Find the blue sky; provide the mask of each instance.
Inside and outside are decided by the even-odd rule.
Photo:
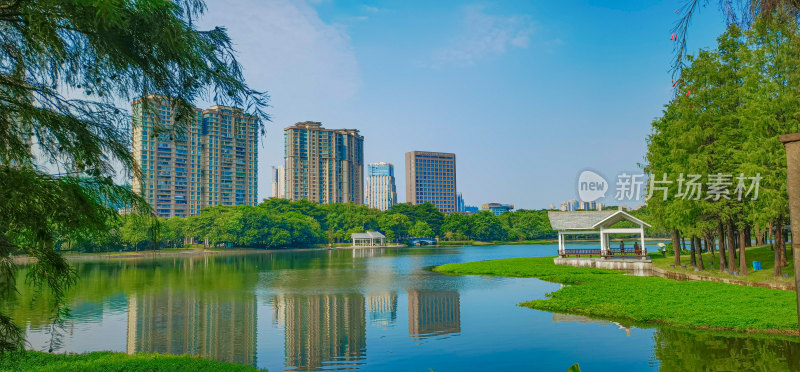
[[[672,94],[670,68],[673,45],[669,37],[682,1],[561,1],[557,2],[509,1],[393,1],[209,0],[202,26],[226,25],[234,41],[250,85],[270,92],[272,121],[259,153],[259,198],[270,196],[270,167],[283,163],[283,128],[303,120],[321,121],[326,128],[357,128],[365,138],[365,162],[387,161],[395,164],[399,200],[405,202],[404,153],[413,150],[453,152],[457,155],[457,186],[468,204],[499,202],[515,204],[517,208],[542,208],[576,197],[575,178],[583,169],[595,169],[613,181],[619,172],[640,172],[637,164],[643,161],[650,125]],[[689,34],[690,50],[711,46],[725,26],[714,1],[695,18]]]

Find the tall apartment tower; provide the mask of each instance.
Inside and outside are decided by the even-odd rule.
[[[285,166],[280,166],[276,167],[272,166],[272,189],[271,198],[277,198],[282,199],[286,198],[286,183]]]
[[[247,115],[240,110],[222,106],[214,106],[207,110],[195,109],[195,116],[183,131],[169,131],[175,120],[175,108],[168,97],[151,95],[132,102],[132,146],[134,158],[142,170],[142,179],[132,179],[132,188],[146,199],[159,217],[183,217],[199,214],[202,208],[217,205],[255,205],[257,196],[257,156],[258,122],[256,117]],[[148,111],[144,109],[145,99],[149,104]],[[154,134],[157,127],[160,134]]]
[[[397,199],[394,170],[393,164],[384,162],[375,163],[369,164],[367,168],[366,187],[366,199],[367,205],[371,208],[375,208],[384,211],[388,210],[395,204]]]
[[[285,130],[286,198],[292,200],[305,199],[323,204],[352,202],[361,205],[364,200],[363,138],[356,129],[323,129],[320,122],[299,122]]]
[[[448,213],[457,211],[456,175],[456,163],[455,154],[451,153],[428,152],[422,151],[413,151],[405,154],[406,197],[408,203],[415,204],[432,203],[442,212]]]
[[[220,205],[257,205],[257,158],[258,122],[257,117],[245,114],[241,109],[216,105],[202,111],[201,154],[201,207]]]

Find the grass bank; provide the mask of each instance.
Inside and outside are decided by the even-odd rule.
[[[97,352],[82,354],[51,354],[39,352],[30,351],[23,353],[12,353],[0,355],[0,371],[29,371],[33,370],[42,371],[181,371],[190,370],[195,372],[202,371],[259,371],[254,367],[216,361],[190,356],[181,356],[165,354],[138,354],[130,355],[123,353]]]
[[[434,272],[462,275],[484,275],[514,277],[530,277],[571,285],[546,295],[547,299],[528,301],[519,305],[550,312],[578,314],[616,320],[649,323],[659,323],[692,328],[798,335],[795,292],[700,281],[676,281],[655,277],[640,277],[630,276],[618,271],[555,265],[551,257],[537,257],[450,264],[435,267]]]
[[[719,270],[719,252],[716,252],[713,258],[710,253],[702,254],[705,270],[695,271],[690,264],[690,254],[681,254],[681,265],[685,265],[687,268],[677,267],[671,268],[670,266],[674,264],[674,256],[669,255],[665,257],[656,252],[650,254],[654,266],[670,271],[688,274],[697,274],[705,276],[734,279],[744,281],[788,285],[794,285],[793,265],[790,257],[787,267],[782,267],[782,273],[789,274],[789,277],[775,277],[773,274],[774,270],[774,254],[770,246],[755,247],[747,248],[745,257],[747,262],[748,274],[733,276]],[[752,268],[752,261],[760,261],[763,269],[755,272]],[[738,264],[734,269],[738,272]]]

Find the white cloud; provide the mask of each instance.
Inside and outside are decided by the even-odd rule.
[[[476,5],[464,7],[459,33],[453,40],[449,46],[440,49],[434,53],[434,66],[440,66],[446,64],[471,65],[485,57],[502,54],[511,48],[526,49],[530,43],[530,37],[533,32],[533,26],[530,17],[526,15],[503,16],[487,14],[483,6]]]
[[[352,97],[360,87],[361,82],[358,67],[349,36],[343,27],[323,22],[312,7],[303,1],[283,0],[232,0],[221,2],[208,2],[209,8],[201,22],[207,27],[219,25],[227,27],[236,49],[248,82],[253,88],[268,90],[272,98],[273,111],[288,114],[287,110],[298,111],[308,107],[333,106]]]
[[[207,2],[208,10],[199,23],[202,29],[225,25],[233,41],[248,84],[255,89],[269,91],[271,108],[267,109],[274,123],[267,125],[267,134],[259,147],[259,199],[269,196],[271,179],[269,175],[270,166],[283,163],[283,128],[300,121],[310,120],[326,122],[337,113],[342,112],[359,90],[361,82],[358,66],[350,38],[344,26],[324,22],[311,5],[315,0],[228,0]]]

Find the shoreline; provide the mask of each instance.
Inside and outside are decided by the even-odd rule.
[[[680,281],[659,277],[643,277],[627,275],[619,271],[579,267],[555,265],[552,257],[521,258],[447,264],[434,267],[433,271],[449,275],[474,275],[531,278],[565,285],[544,298],[521,302],[520,306],[548,312],[580,315],[609,320],[656,325],[660,324],[691,329],[796,337],[800,334],[797,330],[796,298],[791,291],[733,284],[716,281]],[[664,297],[672,299],[664,303]]]
[[[235,256],[253,254],[284,252],[292,252],[315,251],[329,250],[329,247],[307,247],[305,248],[274,248],[270,249],[252,248],[210,249],[200,249],[190,248],[163,250],[153,250],[126,252],[79,253],[64,252],[63,255],[68,262],[78,262],[145,259],[154,258],[182,258],[199,257],[219,255],[226,256],[226,255]],[[364,249],[387,248],[397,248],[408,247],[404,245],[387,245],[385,246],[333,246],[334,250],[347,250]],[[15,265],[26,265],[36,261],[35,257],[25,256],[14,256],[13,261]]]
[[[285,252],[297,252],[317,250],[328,250],[327,246],[312,247],[264,248],[212,248],[208,249],[196,248],[167,248],[160,250],[151,250],[116,252],[81,253],[77,252],[61,252],[68,262],[83,262],[113,260],[125,260],[163,258],[181,258],[220,255],[240,255],[262,253]],[[509,245],[537,245],[556,244],[557,240],[534,240],[532,241],[496,241],[492,242],[472,241],[442,241],[434,245],[425,245],[425,247],[438,247],[447,248],[473,246],[479,247],[484,246]],[[402,244],[393,244],[384,246],[370,246],[334,245],[335,250],[344,249],[348,250],[361,249],[415,247]],[[13,256],[13,264],[18,265],[25,265],[35,262],[35,258],[25,255]],[[584,243],[599,242],[599,240],[587,239],[589,240],[566,240],[571,243]],[[663,239],[650,238],[645,241],[663,241]]]

